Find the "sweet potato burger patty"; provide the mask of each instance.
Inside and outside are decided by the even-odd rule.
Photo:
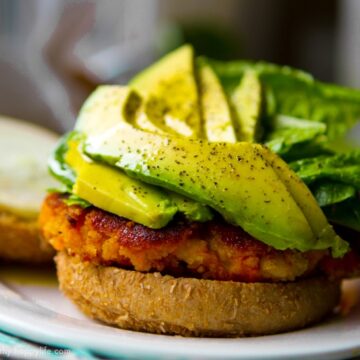
[[[157,271],[177,276],[190,276],[206,279],[243,281],[247,282],[264,281],[291,281],[317,271],[323,262],[329,257],[327,251],[312,251],[303,253],[291,250],[279,251],[256,240],[240,228],[227,224],[219,219],[204,223],[188,222],[179,219],[162,229],[154,230],[94,207],[84,208],[75,205],[69,206],[64,202],[65,195],[51,194],[45,199],[40,216],[40,225],[43,236],[58,251],[65,250],[68,254],[77,256],[94,264],[113,265],[144,272]],[[333,266],[327,266],[326,271],[331,273]]]

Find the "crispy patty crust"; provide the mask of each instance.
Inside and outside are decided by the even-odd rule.
[[[205,223],[189,222],[179,219],[175,220],[163,229],[152,229],[94,207],[84,208],[77,206],[68,206],[64,201],[65,195],[51,194],[45,199],[40,215],[40,227],[43,235],[57,251],[66,250],[68,254],[75,255],[94,264],[113,265],[145,272],[156,271],[177,276],[188,276],[206,279],[244,281],[242,282],[273,281],[291,281],[314,272],[320,262],[327,255],[327,251],[312,251],[303,253],[291,250],[279,251],[255,239],[238,227],[232,226],[219,219]]]

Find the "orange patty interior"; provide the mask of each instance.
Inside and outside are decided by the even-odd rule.
[[[139,271],[157,271],[177,276],[191,276],[207,279],[245,281],[290,281],[323,270],[330,274],[337,264],[330,263],[328,251],[312,251],[303,253],[293,250],[279,251],[255,239],[241,229],[218,219],[206,223],[190,222],[178,219],[162,229],[152,229],[94,207],[84,208],[75,205],[69,206],[64,202],[65,195],[51,194],[44,201],[39,219],[42,235],[57,250],[66,250],[69,254],[97,264],[114,265]]]

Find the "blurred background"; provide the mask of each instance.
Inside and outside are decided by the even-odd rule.
[[[186,42],[192,43],[199,54],[225,60],[241,58],[258,59],[294,66],[310,72],[320,80],[340,83],[347,86],[360,88],[360,0],[307,0],[299,1],[277,0],[106,0],[98,1],[76,0],[0,0],[0,114],[22,118],[48,127],[61,132],[72,128],[76,114],[85,97],[100,83],[124,83],[136,72],[167,52]]]

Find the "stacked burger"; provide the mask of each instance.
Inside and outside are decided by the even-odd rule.
[[[360,207],[359,194],[360,152],[338,153],[331,145],[333,140],[354,124],[360,113],[360,95],[357,91],[320,83],[304,72],[269,64],[244,62],[222,63],[195,57],[192,47],[186,45],[171,53],[134,78],[128,86],[102,85],[92,94],[81,109],[74,131],[62,137],[49,162],[50,171],[63,185],[45,199],[40,216],[40,225],[43,236],[58,252],[56,263],[61,288],[88,316],[125,329],[193,336],[240,336],[269,334],[297,329],[320,320],[333,311],[339,301],[341,279],[360,274],[358,211]]]

